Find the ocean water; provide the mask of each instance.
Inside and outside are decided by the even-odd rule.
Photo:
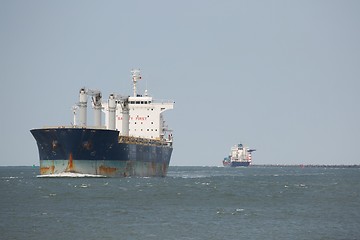
[[[188,239],[360,239],[360,168],[290,167],[267,167],[254,166],[246,168],[199,167],[171,167],[166,178],[37,178],[38,168],[26,167],[0,167],[0,239]]]

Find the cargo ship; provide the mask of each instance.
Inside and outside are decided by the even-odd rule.
[[[108,100],[103,102],[101,91],[81,88],[79,92],[79,101],[73,108],[73,123],[69,126],[44,127],[30,130],[37,144],[40,162],[40,176],[68,173],[113,177],[142,176],[140,177],[166,176],[173,148],[173,133],[166,125],[163,114],[164,111],[173,109],[174,101],[158,101],[153,99],[145,89],[144,95],[137,94],[137,84],[141,77],[139,69],[132,70],[133,96],[118,95],[114,93],[110,94]],[[94,126],[87,126],[87,112],[88,98],[91,99],[94,116]],[[105,123],[101,124],[104,118]]]
[[[249,166],[252,162],[252,152],[257,150],[253,149],[250,149],[244,146],[240,143],[232,147],[228,156],[224,158],[223,162],[223,166],[226,167],[238,167],[245,166],[243,167]]]

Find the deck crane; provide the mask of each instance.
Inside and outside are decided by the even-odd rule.
[[[94,111],[94,125],[98,127],[102,126],[101,125],[101,115],[102,105],[101,101],[102,99],[102,95],[100,91],[98,90],[87,89],[85,93],[89,96],[91,96],[92,103]]]
[[[101,126],[101,108],[102,110],[101,98],[102,96],[100,91],[96,90],[87,89],[84,87],[80,89],[79,94],[79,102],[77,105],[79,113],[79,126],[84,127],[88,126],[87,125],[87,97],[90,96],[92,97],[92,103],[94,110],[94,116],[95,116],[94,120],[94,124],[97,128]],[[74,112],[77,109],[73,109]],[[75,119],[74,122],[75,124]]]
[[[116,99],[121,108],[121,110],[123,122],[122,126],[121,133],[123,136],[129,136],[129,96],[117,95],[116,94]]]

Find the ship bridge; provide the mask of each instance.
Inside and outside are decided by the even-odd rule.
[[[164,138],[171,142],[172,137],[171,130],[168,129],[162,114],[164,111],[173,109],[174,105],[174,101],[170,100],[154,100],[148,93],[146,89],[144,95],[137,94],[136,89],[136,84],[139,79],[141,79],[139,71],[133,70],[133,76],[134,92],[133,96],[127,97],[128,111],[128,116],[124,114],[122,103],[122,100],[119,99],[115,101],[116,105],[115,122],[115,129],[119,130],[121,135],[128,135],[132,137],[138,137],[159,140]],[[106,122],[108,123],[109,116],[108,105],[107,103],[103,103]],[[124,124],[128,124],[128,133],[123,133],[121,129],[124,129]],[[122,121],[128,117],[128,121]],[[106,124],[106,128],[110,127]]]

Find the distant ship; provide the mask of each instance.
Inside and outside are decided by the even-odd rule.
[[[232,147],[230,152],[229,156],[225,157],[223,161],[223,166],[226,167],[232,167],[249,166],[252,162],[252,152],[257,150],[253,149],[250,149],[244,146],[240,143]]]
[[[110,94],[109,99],[103,103],[101,91],[81,88],[79,94],[79,103],[73,107],[74,119],[72,126],[61,126],[32,129],[31,132],[37,143],[40,161],[40,175],[49,175],[69,173],[124,177],[129,176],[166,176],[173,148],[173,142],[172,131],[167,128],[162,113],[167,110],[173,109],[174,101],[157,101],[148,95],[146,89],[144,96],[137,94],[136,84],[141,78],[139,70],[132,70],[133,96],[126,96]],[[90,97],[94,111],[94,126],[87,126],[87,107],[88,97]],[[105,124],[101,124],[103,111]]]

